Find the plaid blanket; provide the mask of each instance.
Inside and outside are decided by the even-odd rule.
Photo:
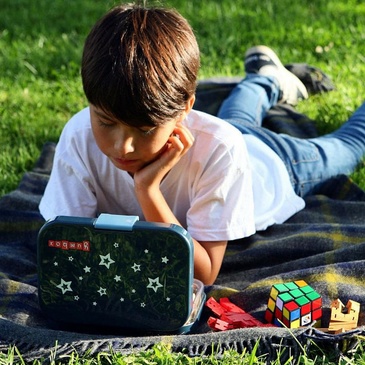
[[[285,356],[299,356],[302,346],[309,348],[311,343],[328,344],[339,352],[352,348],[364,331],[362,315],[359,328],[339,335],[330,335],[311,327],[290,330],[278,327],[238,329],[220,332],[212,331],[207,325],[207,318],[212,314],[205,308],[198,324],[190,334],[170,336],[129,336],[112,333],[79,333],[75,327],[69,330],[62,329],[45,318],[38,305],[37,292],[36,239],[38,230],[44,222],[38,212],[38,204],[48,180],[52,162],[55,144],[47,142],[33,170],[25,174],[17,189],[0,199],[0,350],[7,351],[8,345],[16,345],[27,362],[35,358],[66,355],[76,350],[79,354],[113,350],[123,353],[146,349],[160,342],[171,344],[171,350],[185,352],[192,356],[202,356],[210,354],[213,348],[217,355],[229,347],[239,351],[250,350],[258,343],[258,354],[267,354],[267,360],[276,358],[278,350]],[[306,208],[281,225],[276,225],[251,237],[229,243],[221,272],[214,286],[206,287],[207,296],[217,298],[226,297],[259,319],[263,319],[271,286],[277,283],[304,279],[323,297],[324,312],[323,327],[328,323],[328,306],[333,299],[338,298],[345,303],[350,299],[360,302],[363,311],[365,300],[365,284],[363,277],[365,266],[365,193],[345,176],[340,176],[328,182],[319,195],[306,198]],[[280,106],[270,112],[265,124],[268,128],[302,137],[315,135],[316,131],[311,121],[288,106]],[[236,80],[221,80],[202,83],[198,90],[196,107],[215,114],[219,100],[229,92]]]

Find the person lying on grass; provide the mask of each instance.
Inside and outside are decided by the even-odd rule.
[[[194,276],[205,284],[212,284],[218,275],[228,241],[249,236],[274,224],[282,223],[305,206],[303,197],[315,193],[323,182],[337,174],[351,172],[363,157],[365,150],[365,108],[364,104],[339,130],[325,136],[307,140],[276,134],[260,126],[266,111],[279,102],[293,104],[309,96],[306,88],[299,78],[285,68],[273,50],[264,46],[250,47],[245,56],[245,76],[223,103],[217,117],[193,110],[200,59],[197,41],[188,22],[176,10],[129,4],[113,8],[95,24],[86,40],[82,60],[82,82],[89,106],[75,115],[64,128],[57,147],[50,179],[40,204],[40,212],[46,220],[59,215],[95,217],[102,213],[136,215],[147,221],[179,224],[189,232],[194,242]]]

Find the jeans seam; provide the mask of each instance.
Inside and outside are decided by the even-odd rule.
[[[294,165],[297,165],[301,163],[310,163],[314,162],[319,161],[319,158],[320,154],[318,149],[317,146],[313,146],[313,150],[316,151],[313,153],[313,157],[309,158],[301,159],[302,160],[291,159],[291,163]]]

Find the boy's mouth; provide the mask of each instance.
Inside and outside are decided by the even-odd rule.
[[[116,158],[111,158],[111,159],[115,166],[123,170],[126,170],[132,167],[137,164],[139,160],[135,159]]]

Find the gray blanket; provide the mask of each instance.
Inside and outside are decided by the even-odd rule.
[[[48,358],[57,347],[57,357],[77,350],[79,354],[113,350],[124,353],[146,349],[161,341],[171,344],[172,351],[183,351],[192,356],[210,354],[213,348],[217,355],[227,348],[252,350],[255,344],[259,343],[258,354],[267,354],[269,360],[275,358],[279,350],[285,356],[299,356],[302,344],[308,348],[313,341],[324,346],[329,345],[340,351],[347,350],[356,344],[357,336],[364,331],[362,315],[359,328],[340,335],[331,335],[310,327],[290,331],[284,328],[250,328],[216,332],[210,329],[206,322],[211,313],[206,307],[199,322],[190,334],[169,336],[133,335],[117,333],[83,333],[76,327],[66,329],[46,319],[38,306],[37,293],[36,239],[38,230],[43,223],[37,207],[50,173],[55,145],[47,142],[33,170],[25,174],[17,189],[0,199],[0,350],[5,351],[9,345],[16,345],[26,361],[41,357]],[[282,225],[276,225],[251,237],[229,243],[221,272],[215,285],[205,288],[208,297],[227,297],[262,321],[271,286],[276,283],[303,279],[322,295],[324,307],[323,327],[328,323],[328,307],[332,299],[339,298],[345,303],[350,299],[360,302],[363,311],[365,300],[365,284],[363,277],[365,266],[365,193],[344,175],[328,182],[321,193],[306,200],[306,208]],[[303,137],[316,135],[313,122],[289,107],[282,106],[273,110],[265,121],[266,128]],[[220,100],[229,92],[235,80],[226,83],[219,79],[219,83],[203,83],[198,90],[196,108],[215,113]]]

